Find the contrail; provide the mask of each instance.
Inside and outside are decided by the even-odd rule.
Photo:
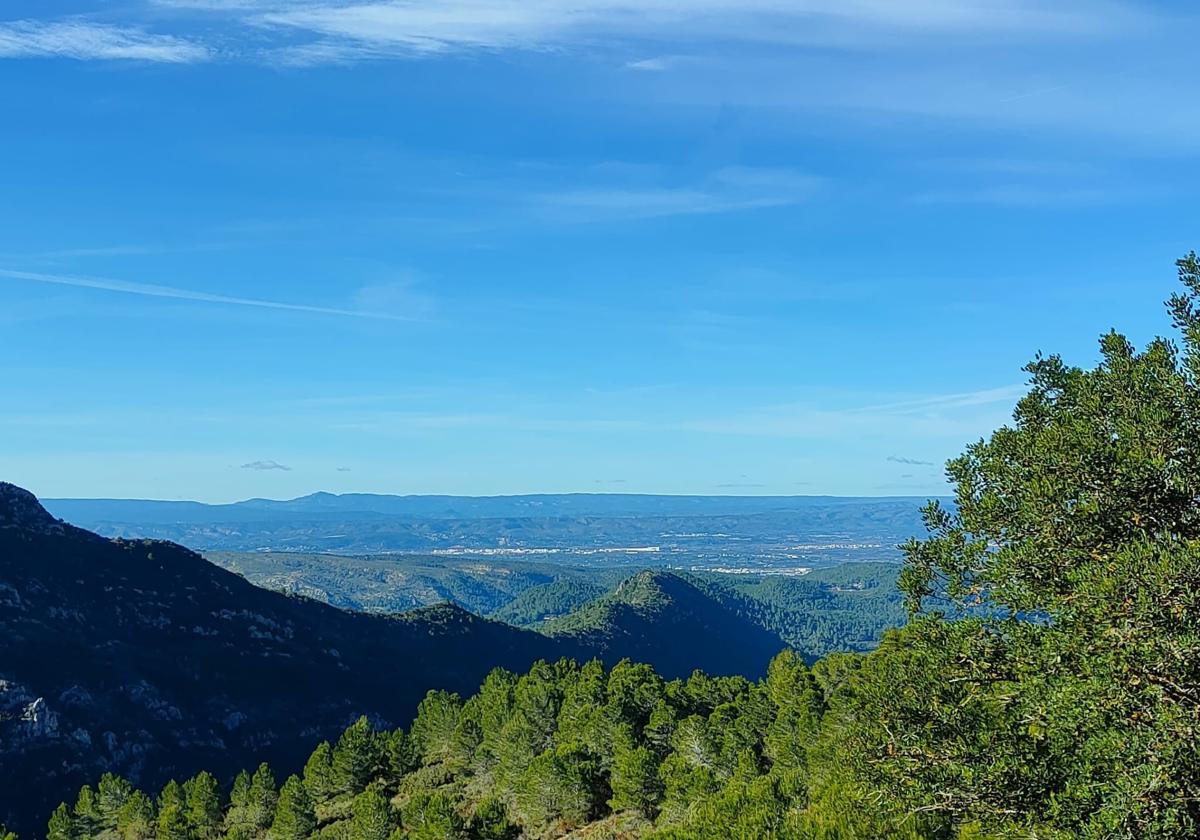
[[[100,278],[49,274],[0,268],[0,277],[51,284],[94,289],[151,297],[187,300],[225,305],[241,306],[380,320],[403,321],[414,321],[419,319],[407,316],[372,311],[336,308],[213,294],[154,284],[148,284]]]

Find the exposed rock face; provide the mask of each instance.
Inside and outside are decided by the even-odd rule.
[[[57,713],[52,711],[44,698],[34,697],[26,687],[10,679],[0,679],[0,749],[6,752],[25,748],[39,741],[46,741],[57,738],[59,734],[59,721]]]
[[[24,736],[27,740],[44,739],[57,737],[59,729],[58,715],[49,708],[44,698],[39,697],[23,709],[20,719]]]
[[[286,772],[296,771],[313,745],[364,712],[381,721],[405,725],[428,688],[472,691],[494,665],[524,671],[534,660],[578,653],[575,648],[449,607],[434,607],[399,616],[352,614],[315,602],[260,589],[171,542],[108,540],[54,519],[28,491],[0,483],[0,810],[0,820],[28,837],[42,830],[51,808],[110,770],[151,788],[208,768],[227,776],[264,759]]]

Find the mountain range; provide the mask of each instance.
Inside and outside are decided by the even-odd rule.
[[[455,548],[478,549],[657,547],[690,549],[750,544],[854,544],[857,554],[836,559],[895,559],[894,545],[922,532],[920,508],[926,499],[906,497],[723,497],[616,494],[573,494],[488,497],[404,496],[320,493],[286,501],[255,499],[220,506],[178,501],[83,499],[52,499],[45,502],[51,513],[110,537],[170,539],[200,550],[252,551],[269,550],[351,553],[410,551]]]

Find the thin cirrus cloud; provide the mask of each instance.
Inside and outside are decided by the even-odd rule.
[[[335,62],[460,51],[539,50],[605,43],[614,38],[645,41],[774,43],[789,46],[895,47],[899,42],[949,36],[1075,36],[1122,31],[1147,16],[1121,0],[1060,0],[1054,4],[1025,0],[855,0],[697,0],[688,4],[669,0],[644,0],[636,4],[613,0],[427,0],[152,0],[154,5],[176,11],[227,16],[237,26],[274,33],[275,43],[266,50],[274,59],[294,64]],[[661,57],[626,64],[632,69],[663,70],[670,64]]]
[[[383,311],[371,311],[360,309],[349,309],[213,294],[161,285],[140,283],[94,277],[72,276],[4,269],[0,269],[0,277],[48,284],[91,289],[148,297],[193,301],[212,304],[288,311],[345,317],[395,321],[416,321],[415,317]]]
[[[0,58],[19,58],[54,57],[84,60],[126,60],[180,64],[204,61],[212,57],[209,48],[197,42],[170,35],[154,34],[137,27],[127,27],[91,22],[81,18],[49,21],[27,20],[0,22]]]
[[[614,218],[641,219],[683,215],[707,215],[792,205],[813,197],[825,183],[823,178],[788,169],[745,167],[727,167],[708,174],[698,182],[682,186],[662,186],[651,184],[632,184],[621,186],[589,186],[531,194],[528,200],[541,214],[558,221],[601,221]]]

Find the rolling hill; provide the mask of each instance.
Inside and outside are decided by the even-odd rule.
[[[606,661],[622,658],[648,663],[667,678],[687,676],[697,669],[716,674],[741,674],[751,677],[763,675],[770,658],[786,646],[777,635],[730,610],[679,575],[662,571],[643,571],[622,582],[613,591],[585,605],[566,616],[545,623],[541,629],[547,635],[599,652]]]

